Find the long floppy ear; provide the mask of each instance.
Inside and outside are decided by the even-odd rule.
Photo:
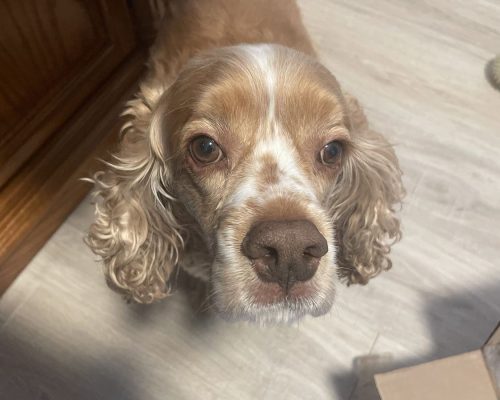
[[[343,166],[332,195],[332,212],[336,226],[339,251],[338,257],[339,275],[350,283],[367,283],[369,279],[390,268],[392,264],[389,257],[390,247],[401,238],[400,223],[395,213],[405,193],[401,178],[402,174],[393,148],[382,135],[370,130],[365,116],[356,99],[348,94],[344,94],[349,112],[352,140],[353,144]]]
[[[165,162],[160,143],[161,131],[160,114],[152,111],[153,106],[158,103],[159,96],[149,92],[143,87],[138,97],[130,102],[124,114],[132,118],[124,125],[118,152],[114,155],[112,163],[106,163],[107,169],[96,174],[92,180],[95,184],[94,197],[96,201],[95,221],[91,226],[86,241],[95,254],[102,258],[107,283],[112,288],[122,293],[128,298],[141,303],[150,303],[168,295],[170,290],[168,280],[177,263],[183,244],[179,226],[172,212],[172,204],[174,200],[167,192],[169,176],[169,169]]]

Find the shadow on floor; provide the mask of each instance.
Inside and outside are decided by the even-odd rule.
[[[115,348],[107,354],[92,354],[87,351],[69,346],[58,346],[53,337],[47,337],[29,330],[29,321],[23,321],[26,331],[4,332],[0,335],[0,398],[23,400],[81,400],[85,399],[100,400],[142,400],[141,388],[146,385],[141,374],[143,368],[127,359],[127,348],[120,352]],[[434,347],[426,354],[415,358],[399,359],[390,354],[370,354],[356,358],[353,362],[353,372],[344,374],[332,373],[331,380],[335,398],[345,400],[373,400],[378,398],[373,381],[374,373],[383,372],[476,349],[481,346],[498,321],[500,304],[500,283],[446,297],[429,295],[424,309],[429,335]],[[201,312],[197,300],[192,303],[192,310],[181,301],[166,301],[150,306],[131,305],[123,308],[127,314],[129,323],[141,325],[155,323],[173,313],[182,314],[193,327],[193,331],[204,331],[215,328],[221,321],[209,313]],[[191,298],[192,291],[203,294],[196,286],[181,286],[179,295],[186,295]],[[174,388],[169,392],[177,392],[182,389],[177,382],[164,382],[163,386]],[[470,330],[461,329],[465,326],[477,327],[477,334],[473,336],[467,335]],[[354,388],[351,393],[340,392],[340,388]],[[175,312],[175,307],[185,307],[182,313]],[[58,354],[52,354],[45,349],[54,349]],[[100,388],[97,396],[94,388]]]
[[[80,348],[71,346],[71,338],[65,337],[63,342],[59,344],[57,337],[43,332],[35,332],[28,320],[16,323],[17,329],[0,330],[0,399],[29,400],[143,400],[145,384],[142,367],[133,363],[127,356],[128,348],[119,349],[113,341],[113,337],[109,338],[109,352],[97,353],[90,347]],[[175,307],[182,307],[183,301],[163,301],[152,305],[129,304],[118,308],[127,314],[124,320],[131,324],[136,324],[144,329],[150,324],[158,323],[158,318],[165,318],[175,311]],[[205,324],[209,327],[206,313],[194,314],[187,306],[182,314],[194,324]],[[175,382],[163,382],[163,387],[175,388],[172,392],[182,393],[182,388]],[[85,343],[86,339],[78,336],[86,334],[77,328],[74,332],[74,343]],[[183,286],[177,296],[187,295],[188,291],[198,289]],[[134,345],[132,336],[129,344]]]
[[[0,350],[0,397],[4,399],[27,400],[101,400],[136,400],[141,398],[135,387],[135,378],[134,366],[127,362],[126,357],[110,354],[103,354],[97,359],[82,353],[76,349],[67,354],[48,354],[38,343],[38,338],[34,337],[28,344],[25,333],[19,335],[3,335]],[[96,386],[100,389],[97,396],[95,390]],[[57,350],[63,352],[64,347]]]
[[[352,373],[340,374],[332,373],[331,377],[336,399],[357,400],[379,400],[373,376],[378,373],[386,372],[396,369],[415,365],[425,362],[475,350],[481,347],[497,324],[500,318],[499,310],[500,306],[500,283],[485,287],[484,288],[456,294],[449,297],[434,296],[430,294],[424,310],[430,337],[433,344],[432,350],[426,354],[415,358],[397,359],[392,354],[370,354],[353,359]],[[477,331],[474,337],[470,336],[470,330],[463,329],[464,325],[476,327]],[[337,388],[349,387],[349,385],[353,388],[351,393],[340,393]],[[496,304],[491,304],[491,299],[493,299]],[[486,299],[490,299],[489,304]]]
[[[155,323],[156,317],[169,315],[169,313],[173,312],[173,308],[181,306],[184,302],[179,300],[183,297],[189,306],[188,312],[178,313],[185,317],[189,325],[193,326],[193,331],[200,332],[202,327],[205,330],[213,328],[216,324],[222,322],[217,316],[213,310],[209,295],[209,291],[207,283],[192,277],[179,269],[175,278],[172,295],[175,299],[168,298],[162,301],[156,303],[143,305],[144,304],[130,303],[127,308],[127,319],[143,324]]]

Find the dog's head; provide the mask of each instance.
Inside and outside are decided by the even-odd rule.
[[[164,90],[142,89],[142,96],[132,102],[129,111],[133,119],[126,132],[114,164],[96,177],[97,193],[103,200],[97,204],[97,221],[91,228],[89,242],[94,251],[103,257],[109,283],[142,303],[165,297],[169,289],[168,280],[177,263],[195,272],[197,266],[206,266],[217,310],[226,317],[259,320],[291,320],[306,314],[321,315],[330,309],[334,296],[334,284],[338,276],[361,284],[390,266],[389,245],[401,235],[393,207],[402,197],[401,175],[393,150],[381,136],[370,131],[356,101],[342,92],[334,77],[312,58],[287,48],[269,45],[243,45],[205,53],[190,61],[171,85]]]

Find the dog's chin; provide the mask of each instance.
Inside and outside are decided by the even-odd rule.
[[[308,315],[316,317],[321,316],[329,312],[332,306],[334,298],[334,292],[331,288],[330,293],[320,294],[321,293],[312,294],[312,289],[308,288],[305,284],[299,284],[286,295],[274,284],[263,284],[258,293],[251,296],[243,296],[246,300],[231,301],[226,303],[215,291],[214,296],[214,306],[219,316],[228,321],[246,321],[262,325],[283,324],[292,324]]]

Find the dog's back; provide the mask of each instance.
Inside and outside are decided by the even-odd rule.
[[[249,43],[273,43],[296,49],[310,55],[315,55],[310,39],[302,23],[299,10],[294,0],[206,0],[202,1],[192,0],[173,0],[168,2],[166,14],[156,41],[151,53],[150,77],[160,76],[164,78],[175,77],[179,70],[191,57],[200,52],[214,48]]]

